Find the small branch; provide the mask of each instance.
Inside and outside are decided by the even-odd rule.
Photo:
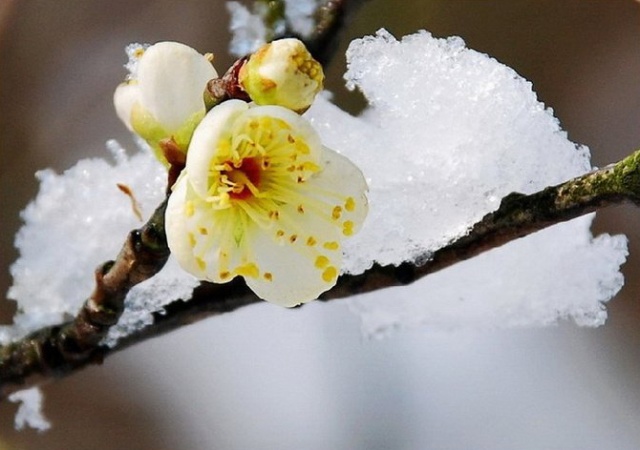
[[[169,256],[164,229],[165,200],[158,208],[147,223],[139,229],[130,232],[116,260],[107,262],[98,267],[95,272],[96,284],[94,291],[85,302],[74,320],[63,325],[45,328],[16,342],[0,347],[0,399],[8,395],[11,391],[31,386],[48,377],[60,377],[75,371],[88,364],[101,362],[106,349],[99,345],[111,326],[117,323],[124,309],[124,301],[127,294],[132,287],[156,274],[165,264]]]
[[[324,65],[331,60],[337,48],[340,41],[340,34],[343,30],[349,28],[344,25],[349,22],[357,10],[361,7],[365,0],[327,0],[318,7],[314,16],[316,25],[314,30],[310,37],[304,40],[310,51],[319,62]]]

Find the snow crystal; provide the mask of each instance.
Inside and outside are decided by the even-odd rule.
[[[17,403],[21,403],[15,417],[15,428],[20,431],[26,426],[41,431],[47,431],[51,426],[47,419],[43,416],[41,411],[42,405],[42,394],[39,388],[30,388],[30,389],[19,391],[9,395],[8,399],[12,402]]]
[[[500,199],[511,192],[531,193],[590,170],[588,149],[571,143],[550,111],[538,102],[529,82],[492,58],[466,48],[461,38],[437,39],[424,31],[399,40],[382,30],[375,36],[353,41],[347,52],[348,70],[345,76],[349,87],[361,89],[370,105],[360,117],[351,117],[321,98],[307,114],[321,133],[325,145],[340,150],[362,168],[370,185],[370,214],[361,232],[345,243],[346,272],[360,273],[376,261],[382,264],[396,264],[432,252],[465,233],[472,224],[499,206]],[[593,239],[589,230],[591,216],[546,230],[426,278],[412,286],[365,295],[351,304],[362,314],[366,331],[375,332],[416,322],[445,327],[476,325],[481,327],[547,324],[569,316],[581,325],[600,325],[606,316],[601,302],[609,300],[624,284],[618,269],[626,258],[626,238],[605,236]]]
[[[291,30],[303,38],[309,37],[313,31],[315,24],[314,16],[315,12],[322,3],[325,3],[321,0],[285,0],[285,16]]]
[[[229,48],[231,54],[238,57],[242,57],[255,51],[267,41],[269,31],[265,25],[265,21],[268,11],[266,4],[258,2],[254,3],[252,11],[237,1],[230,1],[226,3],[227,9],[231,16],[230,27],[232,38]],[[302,38],[309,37],[313,31],[315,24],[314,14],[318,7],[322,4],[322,0],[285,0],[285,20],[277,22],[272,28],[274,36],[282,36],[285,31],[285,25],[293,32]]]
[[[128,61],[124,66],[128,72],[127,79],[133,80],[137,79],[137,73],[139,61],[142,55],[151,44],[132,43],[126,46],[125,51],[128,57]]]
[[[253,52],[266,42],[267,34],[267,30],[264,23],[262,14],[258,12],[253,13],[240,3],[235,1],[229,1],[226,5],[231,16],[230,25],[230,30],[232,34],[232,39],[230,43],[229,50],[231,54],[240,57],[244,56]],[[256,5],[261,5],[257,2]]]
[[[104,262],[116,257],[129,231],[143,224],[134,212],[131,199],[119,189],[118,184],[128,187],[139,205],[143,217],[149,217],[163,198],[166,182],[166,171],[149,151],[140,151],[130,157],[112,140],[108,145],[116,163],[113,165],[102,159],[84,159],[61,175],[47,169],[36,174],[41,184],[39,195],[21,214],[25,224],[16,236],[16,246],[20,251],[20,258],[10,267],[14,282],[7,295],[18,302],[19,312],[14,319],[14,327],[3,327],[0,337],[3,341],[17,338],[40,327],[57,324],[75,315],[94,287],[94,270]],[[169,264],[158,275],[145,283],[146,289],[134,288],[127,298],[129,309],[122,319],[122,326],[113,331],[112,339],[129,328],[127,324],[138,321],[148,323],[151,313],[170,301],[187,297],[196,283],[192,277]],[[144,317],[132,317],[133,312],[141,310],[140,305],[145,305],[146,312],[140,312]]]
[[[378,37],[355,40],[348,49],[347,85],[361,89],[371,106],[358,118],[349,117],[325,102],[317,102],[310,113],[326,144],[345,153],[363,170],[370,184],[372,209],[363,232],[350,241],[355,250],[346,270],[359,273],[375,260],[383,264],[397,264],[426,249],[437,249],[462,233],[485,214],[497,208],[501,198],[513,191],[531,193],[590,170],[588,150],[569,141],[550,111],[538,102],[529,82],[519,77],[513,70],[482,54],[465,48],[461,38],[435,39],[425,32],[406,37],[400,43],[386,32],[379,32]]]

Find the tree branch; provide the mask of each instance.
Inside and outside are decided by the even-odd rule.
[[[101,362],[103,358],[136,343],[208,317],[228,312],[259,301],[239,277],[227,284],[202,283],[195,291],[191,300],[175,302],[167,306],[165,313],[156,315],[154,324],[122,340],[112,349],[98,345],[109,329],[121,314],[126,294],[132,286],[152,276],[162,268],[169,254],[164,233],[164,202],[156,211],[147,224],[130,234],[115,262],[109,262],[100,267],[96,274],[96,288],[74,321],[60,326],[43,329],[21,340],[0,348],[0,398],[16,390],[32,386],[44,379],[67,375],[89,364]],[[566,221],[608,206],[629,202],[640,207],[640,149],[618,163],[586,174],[530,195],[513,193],[505,197],[497,210],[486,215],[464,235],[432,253],[423,255],[414,262],[406,262],[398,266],[374,266],[360,275],[342,275],[334,288],[324,294],[321,299],[326,301],[394,286],[405,285],[434,272],[555,224]]]

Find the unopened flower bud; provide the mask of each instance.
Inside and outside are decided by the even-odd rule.
[[[285,107],[300,113],[305,111],[313,102],[316,96],[323,88],[324,75],[321,64],[314,59],[302,42],[298,39],[289,38],[274,41],[265,45],[253,54],[239,72],[239,81],[243,88],[257,105],[276,105]]]
[[[114,94],[114,102],[117,114],[126,126],[147,141],[161,161],[167,163],[161,143],[170,139],[182,152],[186,152],[193,131],[206,112],[204,93],[208,81],[218,76],[210,61],[210,57],[199,53],[191,47],[175,42],[161,42],[146,48],[141,46],[136,54],[135,65],[128,64],[135,67],[128,79],[117,88]]]

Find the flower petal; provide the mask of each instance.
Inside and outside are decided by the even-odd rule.
[[[341,240],[359,231],[368,211],[366,195],[367,185],[362,173],[351,161],[328,148],[323,149],[324,169],[304,183],[297,185],[299,191],[297,195],[291,193],[291,202],[278,208],[278,214],[270,227],[261,229],[249,243],[255,256],[253,262],[259,270],[258,277],[244,277],[247,283],[262,299],[287,307],[310,301],[335,285],[342,262]]]
[[[221,210],[212,209],[207,201],[198,196],[191,185],[187,176],[183,174],[176,183],[169,199],[165,217],[165,223],[168,246],[183,269],[201,279],[219,283],[228,282],[236,276],[246,274],[240,268],[245,267],[252,259],[251,236],[257,232],[257,225],[251,222],[242,209],[232,208]]]
[[[248,121],[252,118],[265,117],[269,117],[282,120],[283,122],[288,123],[297,136],[303,139],[311,153],[309,157],[316,160],[322,147],[320,138],[317,132],[310,122],[305,119],[298,114],[284,107],[273,105],[259,106],[253,105],[242,118]]]
[[[198,197],[193,195],[187,177],[183,176],[173,185],[173,191],[169,198],[165,215],[165,228],[168,246],[172,254],[177,260],[182,268],[200,279],[206,279],[206,271],[196,262],[193,251],[193,240],[190,234],[188,223],[191,216],[195,214],[197,205],[193,203],[198,201]]]
[[[189,46],[174,42],[160,42],[148,48],[140,59],[138,67],[138,80],[141,91],[141,102],[162,126],[170,130],[177,130],[194,115],[205,110],[203,95],[207,82],[212,79],[217,77],[217,73],[207,58]]]
[[[115,90],[113,100],[117,115],[130,131],[134,131],[131,123],[132,117],[132,112],[135,104],[139,102],[141,97],[139,87],[136,81],[128,81],[120,84]]]
[[[246,102],[239,100],[228,100],[209,111],[196,129],[191,139],[186,166],[187,171],[194,189],[200,196],[206,197],[208,188],[208,179],[211,162],[214,156],[219,150],[219,141],[225,137],[231,137],[230,123],[250,107]]]
[[[255,265],[259,271],[256,276],[244,277],[247,284],[260,298],[285,307],[291,307],[314,300],[323,292],[335,285],[342,262],[342,252],[338,250],[327,250],[319,242],[309,246],[308,236],[288,233],[280,239],[275,239],[267,233],[256,233],[251,243],[251,247],[255,256]]]
[[[368,203],[366,195],[368,188],[365,178],[359,168],[347,158],[327,147],[323,147],[322,158],[324,162],[324,170],[317,176],[313,177],[304,185],[305,189],[325,198],[327,202],[334,202],[331,214],[332,218],[339,226],[343,237],[348,237],[359,231],[368,213]]]
[[[253,260],[253,250],[250,243],[257,230],[255,224],[251,223],[241,210],[232,208],[221,210],[213,210],[209,208],[201,217],[195,217],[188,225],[188,231],[193,242],[193,256],[197,265],[205,274],[204,279],[218,283],[225,283],[239,275],[245,277],[251,274],[250,266]]]

